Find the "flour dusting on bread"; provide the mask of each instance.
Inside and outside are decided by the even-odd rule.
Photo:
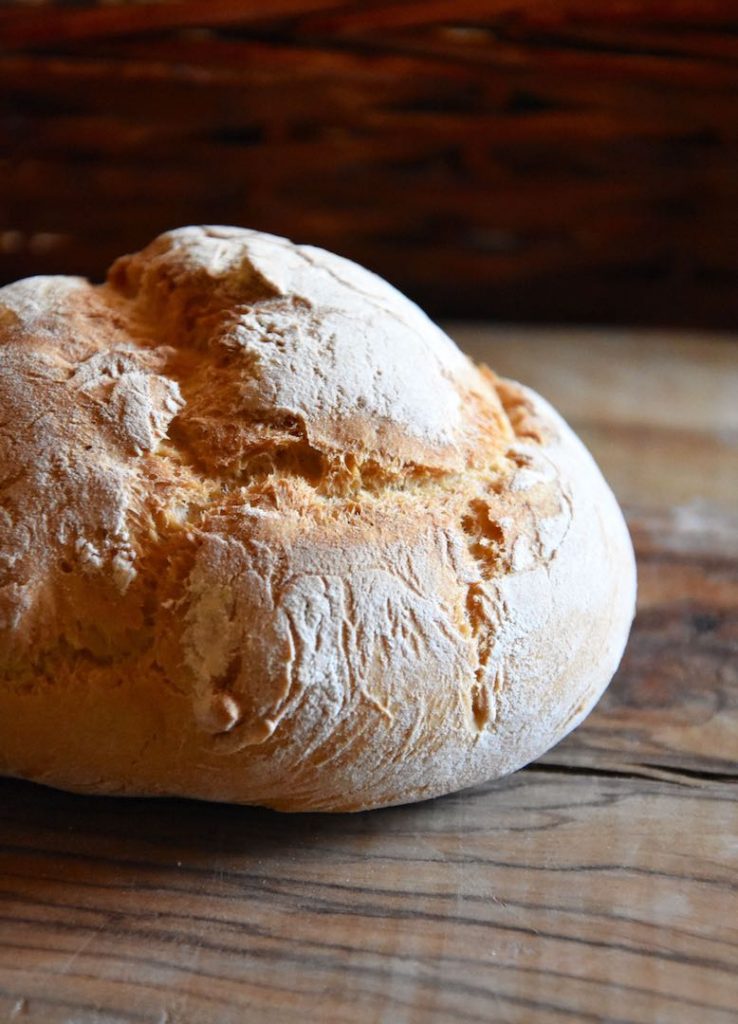
[[[542,753],[587,713],[617,666],[632,618],[635,580],[631,545],[618,506],[587,451],[539,396],[472,364],[418,308],[381,279],[336,255],[236,227],[194,227],[166,233],[141,252],[118,260],[101,287],[76,278],[34,278],[0,291],[0,771],[88,792],[175,793],[294,809],[359,809],[434,796],[514,769]]]

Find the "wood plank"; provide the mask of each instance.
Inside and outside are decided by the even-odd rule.
[[[434,24],[477,26],[492,14],[515,14],[517,22],[542,26],[559,26],[564,23],[586,20],[593,22],[638,24],[643,21],[652,24],[662,22],[685,25],[703,25],[708,21],[722,18],[729,10],[725,0],[689,0],[678,3],[648,0],[611,4],[606,7],[593,5],[589,0],[520,0],[513,4],[508,0],[396,0],[372,5],[336,3],[337,10],[318,15],[306,14],[302,20],[303,24],[345,33],[386,31],[401,28],[419,28]]]
[[[0,861],[0,988],[9,1006],[23,999],[25,1015],[38,1022],[113,1020],[210,1022],[326,1020],[337,1021],[531,1021],[549,1024],[574,1020],[730,1024],[737,1002],[738,898],[735,893],[737,806],[725,784],[711,783],[696,791],[658,781],[564,776],[542,769],[444,800],[352,817],[282,816],[262,811],[173,802],[114,801],[54,795],[22,783],[2,782]]]
[[[4,47],[40,46],[122,35],[157,32],[167,28],[198,27],[207,25],[250,24],[279,19],[335,6],[335,0],[271,0],[267,8],[257,0],[208,0],[207,5],[195,0],[174,3],[158,2],[136,5],[124,4],[111,7],[104,4],[86,4],[80,9],[54,3],[42,4],[44,10],[26,10],[11,8],[0,12],[0,28]]]

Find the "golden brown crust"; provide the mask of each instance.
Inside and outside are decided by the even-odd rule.
[[[256,233],[224,228],[189,228],[163,236],[142,252],[115,262],[105,286],[67,278],[31,279],[0,291],[0,407],[10,411],[0,435],[0,771],[87,792],[176,793],[301,810],[359,809],[437,795],[514,769],[544,751],[587,713],[616,668],[632,617],[635,580],[631,546],[617,505],[588,454],[559,417],[535,394],[473,366],[420,311],[381,280],[335,256]]]

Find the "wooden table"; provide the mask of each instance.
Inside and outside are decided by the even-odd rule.
[[[591,445],[628,511],[640,563],[639,613],[621,670],[597,710],[580,729],[542,760],[508,779],[425,804],[352,816],[284,816],[261,810],[183,802],[78,798],[15,781],[0,781],[0,1019],[18,1022],[197,1024],[310,1021],[397,1024],[474,1021],[549,1024],[576,1021],[724,1024],[738,1020],[738,657],[738,527],[735,516],[738,469],[738,351],[731,340],[561,332],[533,333],[466,328],[453,331],[470,353],[536,386],[559,405]]]

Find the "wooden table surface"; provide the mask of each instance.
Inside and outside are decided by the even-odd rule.
[[[473,355],[535,386],[560,406],[589,443],[625,506],[637,548],[640,571],[639,611],[624,663],[601,704],[582,727],[539,762],[505,780],[420,805],[349,816],[285,816],[257,809],[186,802],[79,798],[12,780],[0,781],[0,1020],[19,1022],[198,1024],[310,1021],[397,1024],[482,1021],[545,1024],[576,1021],[724,1024],[738,1020],[738,528],[735,505],[738,476],[738,347],[728,339],[561,332],[536,333],[461,327],[451,331]]]

